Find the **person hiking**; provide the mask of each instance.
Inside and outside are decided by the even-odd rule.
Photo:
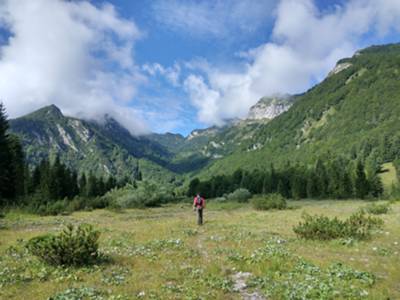
[[[197,218],[198,224],[199,225],[203,225],[203,210],[205,207],[205,199],[203,198],[198,194],[194,197],[193,208],[194,212],[195,211],[197,210],[198,220]]]

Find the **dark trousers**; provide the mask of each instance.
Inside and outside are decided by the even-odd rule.
[[[203,209],[201,208],[197,208],[198,220],[198,225],[203,225]]]

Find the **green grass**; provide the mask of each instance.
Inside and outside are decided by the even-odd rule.
[[[400,247],[400,203],[392,203],[390,213],[380,216],[385,223],[382,231],[373,233],[371,240],[359,242],[350,240],[318,241],[306,241],[297,238],[292,229],[301,219],[302,213],[319,214],[344,219],[366,205],[363,201],[298,201],[289,203],[297,209],[279,211],[255,211],[249,204],[227,203],[214,203],[209,200],[205,215],[205,224],[201,227],[196,226],[195,214],[191,209],[191,203],[170,205],[161,208],[127,210],[119,213],[106,210],[75,213],[69,216],[40,217],[13,211],[0,220],[0,256],[0,299],[44,299],[61,293],[73,295],[98,295],[88,299],[241,299],[240,293],[234,292],[232,286],[232,275],[240,271],[253,273],[248,280],[249,291],[256,290],[272,299],[290,298],[288,292],[301,295],[308,287],[313,289],[308,298],[323,299],[353,298],[378,299],[400,299],[399,283],[400,279],[399,257]],[[101,231],[100,250],[111,258],[111,262],[84,268],[64,268],[47,266],[25,251],[23,246],[26,241],[38,235],[61,230],[66,223],[91,223]]]
[[[385,190],[387,190],[387,191],[391,189],[393,185],[397,185],[399,183],[398,180],[395,167],[394,167],[393,163],[386,163],[382,165],[382,173],[379,175],[381,179]]]

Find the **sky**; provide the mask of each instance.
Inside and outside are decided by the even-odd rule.
[[[0,0],[0,99],[5,105],[10,118],[18,117],[49,104],[56,104],[67,115],[81,118],[101,120],[107,114],[115,118],[135,135],[151,132],[174,132],[186,135],[195,129],[224,124],[227,119],[245,118],[250,107],[264,96],[301,93],[323,80],[339,59],[352,56],[357,50],[371,45],[400,42],[400,0],[216,0],[210,1],[190,0],[92,1],[36,0]]]

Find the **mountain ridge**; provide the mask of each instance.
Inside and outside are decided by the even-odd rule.
[[[339,60],[335,67],[323,81],[302,94],[291,96],[261,98],[249,111],[250,118],[235,120],[223,126],[194,130],[187,137],[172,133],[158,134],[154,133],[137,137],[131,135],[128,130],[110,117],[106,117],[105,123],[88,121],[63,116],[61,111],[54,105],[48,106],[21,118],[11,121],[11,130],[20,135],[27,146],[28,159],[35,163],[50,153],[60,151],[65,161],[72,160],[71,165],[84,169],[102,171],[90,164],[105,165],[109,172],[115,173],[119,176],[132,175],[130,171],[123,171],[119,169],[133,169],[139,159],[152,178],[164,178],[168,181],[185,176],[209,176],[223,172],[232,172],[237,168],[260,168],[273,162],[279,165],[288,160],[310,162],[330,152],[342,155],[349,155],[351,147],[362,147],[368,140],[368,134],[375,141],[382,133],[395,135],[396,130],[400,131],[395,113],[400,114],[398,106],[400,100],[397,92],[400,90],[398,83],[400,66],[400,44],[374,46],[356,52],[352,57]],[[97,156],[90,163],[75,153]],[[89,145],[96,155],[90,153],[79,140]],[[389,122],[393,128],[386,128]]]

